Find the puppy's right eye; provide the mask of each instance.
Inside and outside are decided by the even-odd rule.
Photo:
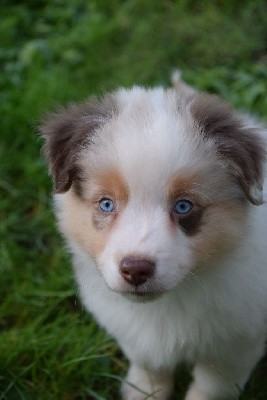
[[[115,211],[115,206],[114,201],[108,198],[102,198],[99,202],[99,206],[102,212],[109,213]]]

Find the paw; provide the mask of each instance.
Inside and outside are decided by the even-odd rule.
[[[193,384],[189,389],[185,397],[185,400],[214,400],[209,397],[208,397],[200,392],[198,388]]]
[[[172,380],[172,376],[169,374],[159,374],[144,369],[134,365],[130,368],[125,382],[122,386],[121,391],[123,400],[169,400],[173,385]]]

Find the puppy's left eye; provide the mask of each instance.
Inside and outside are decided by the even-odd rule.
[[[114,201],[108,198],[102,198],[99,202],[99,206],[100,208],[103,212],[108,213],[113,212],[115,210],[115,206]]]
[[[176,202],[173,209],[174,213],[181,214],[185,214],[189,213],[192,209],[193,207],[193,203],[191,201],[183,199],[181,199]]]

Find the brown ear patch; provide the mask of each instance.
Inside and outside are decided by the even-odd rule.
[[[81,177],[81,172],[76,163],[80,151],[83,146],[89,145],[93,134],[108,118],[111,118],[116,109],[116,105],[114,99],[111,95],[107,95],[101,100],[94,98],[82,103],[72,104],[53,113],[44,117],[41,125],[39,129],[40,134],[45,138],[44,152],[53,178],[55,192],[60,193],[65,192],[69,189],[73,182],[78,182]]]
[[[263,166],[266,154],[263,141],[257,133],[257,129],[246,126],[244,122],[234,112],[228,105],[215,96],[204,94],[197,94],[191,104],[191,111],[193,116],[201,130],[204,139],[210,138],[214,140],[219,155],[225,161],[229,171],[233,178],[239,183],[248,199],[254,204],[262,204],[261,194],[263,175]]]

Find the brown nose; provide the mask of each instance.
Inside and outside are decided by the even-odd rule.
[[[150,278],[154,275],[155,267],[155,262],[145,259],[136,258],[132,257],[126,257],[121,260],[120,265],[120,272],[124,279],[129,283],[136,286],[140,285],[146,282]]]

